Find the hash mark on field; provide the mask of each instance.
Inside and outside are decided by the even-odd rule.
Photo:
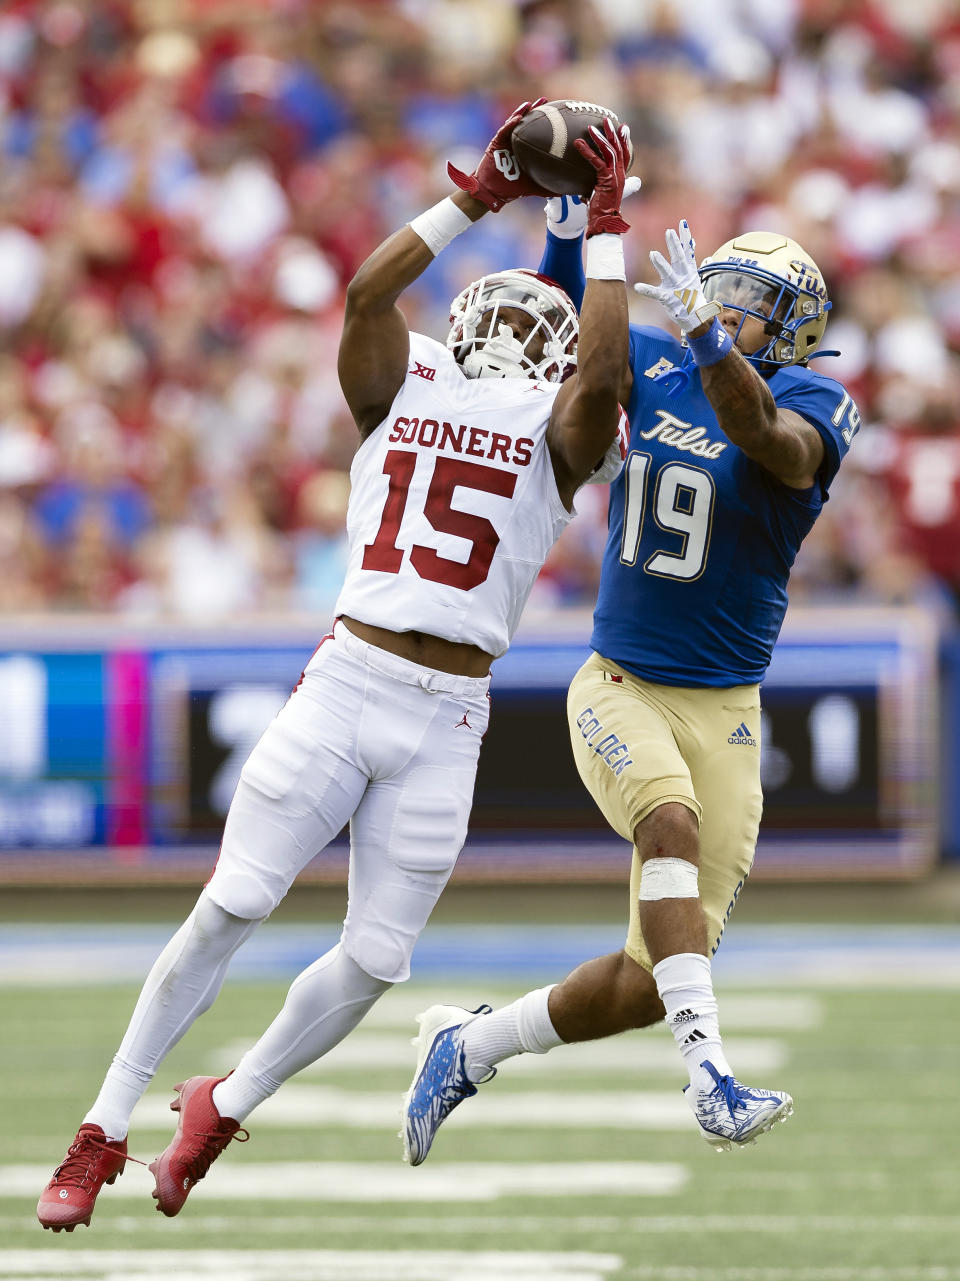
[[[458,1281],[538,1281],[601,1281],[622,1266],[616,1255],[583,1253],[482,1251],[342,1251],[330,1250],[232,1251],[228,1250],[154,1251],[72,1251],[68,1256],[59,1250],[17,1250],[0,1256],[0,1276],[23,1281],[32,1277],[64,1277],[135,1281],[168,1281],[173,1274],[181,1281],[216,1281],[228,1275],[233,1281],[271,1281],[278,1276],[296,1277],[300,1281]]]

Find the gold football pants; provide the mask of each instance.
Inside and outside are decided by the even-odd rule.
[[[635,826],[659,806],[670,801],[686,805],[699,819],[700,845],[699,890],[707,920],[710,949],[714,953],[752,865],[762,809],[760,774],[760,704],[757,684],[722,689],[675,687],[647,682],[597,654],[592,654],[570,683],[567,707],[574,756],[580,776],[612,828],[632,844]],[[653,967],[640,930],[638,900],[641,865],[634,847],[630,883],[630,914],[625,952],[646,969]]]

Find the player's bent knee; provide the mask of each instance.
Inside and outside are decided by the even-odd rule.
[[[345,931],[341,939],[342,950],[353,963],[371,977],[387,984],[404,983],[410,976],[410,960],[416,939],[409,940],[391,934],[385,929],[378,930],[362,927],[354,930]]]
[[[222,871],[216,870],[206,888],[207,896],[225,911],[247,921],[262,920],[271,914],[283,896],[248,873],[233,871]]]
[[[209,892],[206,886],[199,897],[191,918],[194,938],[211,940],[234,933],[237,926],[248,926],[251,922],[251,918],[244,918],[224,908]]]
[[[336,964],[344,992],[349,994],[352,998],[363,996],[377,998],[392,986],[392,982],[372,975],[352,957],[347,952],[341,939],[336,946]]]
[[[661,802],[647,813],[634,827],[634,840],[639,849],[659,847],[680,847],[687,853],[695,854],[699,846],[699,817],[695,809],[680,800]]]

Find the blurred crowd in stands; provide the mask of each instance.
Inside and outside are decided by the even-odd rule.
[[[689,218],[703,256],[742,228],[779,229],[799,240],[821,265],[835,305],[824,346],[842,352],[815,365],[847,384],[864,423],[824,514],[801,553],[792,583],[794,600],[928,601],[949,615],[960,598],[960,13],[954,0],[297,0],[4,0],[0,27],[0,614],[102,610],[123,618],[216,620],[261,613],[314,611],[327,623],[345,563],[344,515],[356,434],[337,385],[336,356],[346,282],[379,240],[448,192],[447,158],[470,170],[502,117],[525,97],[574,97],[611,105],[631,126],[643,189],[629,204],[628,272],[651,280],[647,253],[681,217]],[[480,223],[442,254],[403,302],[411,326],[444,337],[450,298],[483,271],[538,263],[543,241],[542,202],[527,199]],[[605,492],[591,487],[535,587],[535,607],[590,606],[605,532]],[[633,320],[663,323],[634,296]]]

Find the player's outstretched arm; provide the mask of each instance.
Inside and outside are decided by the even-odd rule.
[[[419,216],[380,245],[358,270],[347,291],[344,325],[337,364],[342,390],[362,437],[367,435],[382,422],[405,377],[409,353],[409,335],[404,316],[396,304],[401,293],[418,278],[441,249],[487,211],[496,211],[522,195],[547,195],[522,172],[509,148],[513,129],[526,113],[546,100],[521,104],[495,133],[474,173],[468,176],[448,163],[448,172],[457,189],[453,195]]]
[[[572,300],[579,313],[582,308],[586,279],[583,265],[582,244],[589,211],[588,199],[575,195],[552,196],[544,206],[546,217],[546,241],[544,251],[538,270],[561,286]]]
[[[757,371],[734,346],[729,357],[701,370],[702,385],[725,435],[749,457],[762,466],[789,488],[807,489],[813,485],[824,456],[823,439],[813,424],[796,412],[778,407],[768,387]]]
[[[546,242],[538,271],[560,285],[572,300],[579,313],[581,309],[586,283],[582,254],[582,244],[589,212],[588,199],[577,195],[552,196],[543,206],[546,216]],[[641,190],[641,178],[631,175],[624,183],[623,200]]]
[[[695,241],[685,219],[676,231],[668,229],[665,236],[670,259],[651,251],[650,259],[661,280],[661,285],[636,284],[635,290],[659,302],[683,332],[700,373],[702,386],[726,437],[788,487],[807,488],[813,485],[824,454],[823,440],[815,427],[799,414],[778,407],[765,381],[736,347],[718,319],[722,309],[718,302],[705,299],[697,267]]]
[[[582,140],[575,145],[597,170],[597,181],[588,211],[586,283],[580,320],[577,373],[562,388],[557,396],[547,435],[560,495],[568,509],[572,507],[575,492],[597,468],[615,438],[620,415],[619,394],[628,366],[628,322],[624,259],[620,236],[630,227],[619,214],[629,156],[629,132],[625,125],[616,131],[608,120],[602,132],[592,128],[595,150]]]
[[[382,422],[405,379],[409,355],[409,334],[405,318],[397,304],[399,297],[427,268],[440,248],[486,212],[486,206],[459,189],[452,196],[389,237],[362,264],[347,288],[344,324],[338,353],[338,374],[344,396],[362,437],[366,437]]]

